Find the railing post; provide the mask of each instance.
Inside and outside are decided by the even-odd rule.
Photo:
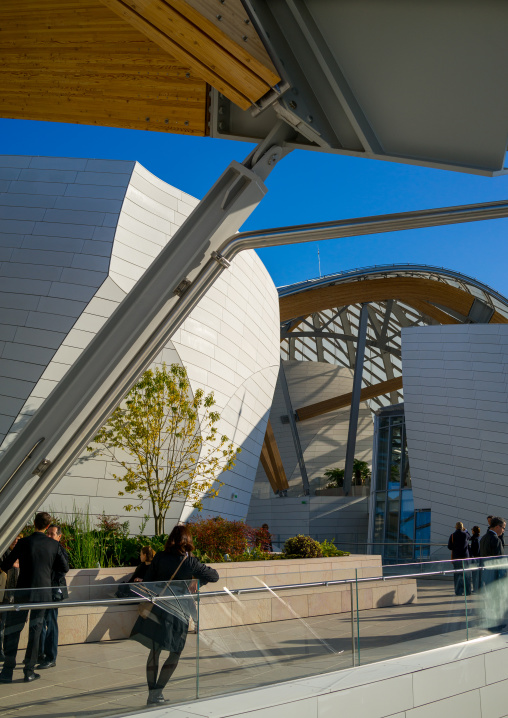
[[[196,699],[200,698],[199,697],[199,679],[200,675],[199,670],[199,652],[200,630],[200,583],[198,578],[197,580],[196,603],[196,620],[195,624],[196,632]]]
[[[465,609],[466,631],[466,640],[469,641],[468,622],[468,615],[467,596],[467,592],[466,575],[464,561],[462,561],[462,569],[463,581],[464,593]],[[472,574],[471,576],[471,583],[472,581]]]
[[[354,603],[353,585],[353,581],[350,584],[350,595],[351,617],[351,634],[352,656],[352,666],[354,667],[356,664],[355,632],[354,609],[355,601]]]

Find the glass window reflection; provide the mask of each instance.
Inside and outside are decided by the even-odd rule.
[[[375,542],[375,551],[383,554],[385,560],[412,560],[430,556],[430,510],[415,510],[413,495],[405,425],[402,406],[398,415],[393,411],[400,407],[390,407],[386,409],[392,413],[388,416],[378,416],[377,433],[376,480],[375,513],[373,521],[373,542]]]
[[[388,463],[389,445],[389,427],[380,429],[379,434],[378,446],[377,465],[377,469],[376,488],[379,490],[386,490],[386,479]]]

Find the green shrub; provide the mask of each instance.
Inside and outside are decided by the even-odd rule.
[[[285,542],[283,550],[284,558],[317,558],[323,556],[321,545],[315,540],[308,536],[299,534],[297,536],[290,538]]]
[[[358,486],[370,484],[371,472],[367,462],[355,458],[353,462],[353,469],[352,484]],[[337,467],[328,469],[324,472],[324,476],[331,480],[327,483],[325,488],[343,488],[345,470]]]
[[[325,471],[324,476],[331,480],[326,484],[326,488],[342,488],[344,481],[344,469],[337,468],[333,468]]]
[[[323,557],[328,557],[349,556],[350,554],[349,552],[340,550],[336,547],[334,542],[335,538],[330,541],[326,540],[320,543]]]

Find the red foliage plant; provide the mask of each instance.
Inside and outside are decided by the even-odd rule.
[[[265,528],[254,529],[240,521],[231,521],[219,516],[207,519],[202,518],[192,521],[188,524],[195,544],[201,553],[206,554],[211,561],[222,561],[224,554],[234,557],[242,554],[250,547],[257,546],[265,550],[264,546],[270,542],[270,535]]]

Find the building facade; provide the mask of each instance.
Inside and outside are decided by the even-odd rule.
[[[0,159],[0,214],[2,218],[1,251],[0,328],[0,453],[6,448],[59,381],[194,208],[199,201],[164,182],[137,163],[80,159],[6,156]],[[205,502],[204,513],[242,519],[247,511],[279,365],[277,292],[266,270],[254,252],[244,252],[231,264],[162,351],[155,364],[179,363],[187,368],[192,390],[213,391],[221,419],[218,429],[243,449],[234,468],[220,477],[225,484],[217,500]],[[112,476],[119,469],[111,461],[84,453],[45,502],[45,507],[61,513],[88,510],[93,517],[104,512],[129,521],[134,532],[143,516],[151,513],[147,501],[135,515],[124,510],[125,499],[117,496],[121,487]],[[168,515],[168,525],[191,517],[193,507],[175,503]],[[153,530],[150,521],[145,531]]]

